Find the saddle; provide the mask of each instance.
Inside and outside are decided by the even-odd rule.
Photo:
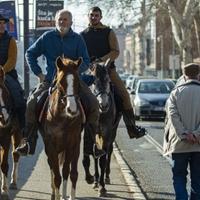
[[[47,112],[49,97],[49,90],[45,90],[45,91],[41,93],[41,94],[38,98],[36,108],[36,115],[39,123],[41,123],[43,118],[46,116]]]

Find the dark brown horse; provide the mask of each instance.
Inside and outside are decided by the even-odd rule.
[[[72,184],[72,186],[69,200],[75,200],[76,186],[78,175],[77,167],[80,151],[80,146],[82,126],[84,120],[84,116],[80,102],[79,97],[79,83],[78,68],[82,61],[82,59],[75,61],[66,58],[62,58],[58,57],[56,61],[57,71],[54,87],[51,91],[51,93],[49,96],[47,106],[47,113],[39,124],[39,129],[44,141],[45,149],[46,154],[48,158],[48,162],[51,172],[51,179],[52,195],[51,199],[60,200],[60,194],[59,190],[62,181],[62,199],[65,200],[67,199],[67,183],[69,174]],[[62,165],[62,171],[60,174],[60,168]]]
[[[107,153],[99,158],[95,158],[94,188],[99,187],[99,195],[102,196],[106,195],[106,190],[105,183],[110,183],[110,167],[111,157],[113,150],[113,143],[115,139],[118,125],[121,118],[121,113],[118,105],[117,109],[114,94],[114,93],[109,76],[109,66],[110,64],[108,60],[106,63],[94,63],[92,67],[92,75],[95,76],[95,81],[91,88],[94,95],[96,96],[99,103],[100,118],[99,121],[99,130],[102,134],[99,140],[103,141],[102,144],[104,151]],[[93,182],[93,178],[90,173],[89,167],[90,163],[90,159],[88,154],[84,152],[83,164],[85,171],[86,176],[86,180],[89,184]],[[100,168],[100,173],[98,172]]]
[[[0,154],[1,174],[2,174],[0,182],[1,182],[0,199],[3,198],[9,199],[8,178],[8,171],[9,167],[8,160],[9,152],[11,144],[12,142],[13,148],[12,155],[13,161],[13,165],[11,177],[10,189],[17,189],[17,182],[18,166],[19,156],[18,154],[14,152],[15,148],[20,144],[21,138],[22,140],[18,121],[16,117],[13,112],[13,109],[12,100],[8,90],[5,85],[4,80],[5,76],[4,72],[2,68],[0,68]]]

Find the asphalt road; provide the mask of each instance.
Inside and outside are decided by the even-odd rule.
[[[139,139],[129,139],[123,124],[121,122],[118,132],[116,140],[118,147],[122,153],[124,158],[137,181],[147,200],[170,200],[175,199],[172,182],[172,177],[170,164],[161,154],[158,150],[157,146],[149,141],[147,136]],[[137,122],[137,123],[147,128],[149,134],[158,144],[162,145],[163,137],[163,128],[164,122],[147,121]]]

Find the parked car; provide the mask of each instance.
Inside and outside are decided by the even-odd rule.
[[[171,92],[175,85],[173,81],[169,80],[151,79],[140,79],[138,82],[137,87],[135,91],[135,96],[133,104],[134,104],[134,109],[136,118],[164,118],[165,116],[165,104]]]
[[[136,88],[137,84],[140,79],[151,79],[155,77],[141,76],[136,76],[134,77],[133,77],[131,81],[128,83],[127,88],[128,91],[131,95],[131,93],[135,93]]]
[[[139,76],[137,75],[131,75],[133,74],[129,75],[126,81],[126,87],[128,87],[135,78]]]
[[[124,74],[119,74],[119,75],[121,79],[124,83],[126,86],[126,81],[130,74],[126,73],[122,73]]]

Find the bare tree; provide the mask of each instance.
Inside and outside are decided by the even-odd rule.
[[[195,32],[197,44],[198,57],[200,57],[200,10],[199,10],[195,16],[194,18],[194,22]],[[198,7],[200,8],[200,6]]]
[[[149,22],[152,16],[152,10],[153,4],[146,5],[146,0],[142,0],[141,3],[141,16],[139,20],[138,27],[139,46],[139,59],[140,57],[139,69],[142,75],[144,70],[144,69],[146,65],[145,59],[146,57],[146,29],[147,25]]]
[[[193,61],[192,50],[192,28],[194,24],[194,17],[197,12],[199,8],[200,2],[199,0],[181,0],[183,1],[175,0],[153,0],[157,7],[165,7],[168,11],[172,27],[172,32],[174,36],[175,40],[179,47],[182,54],[183,64],[185,64]]]

